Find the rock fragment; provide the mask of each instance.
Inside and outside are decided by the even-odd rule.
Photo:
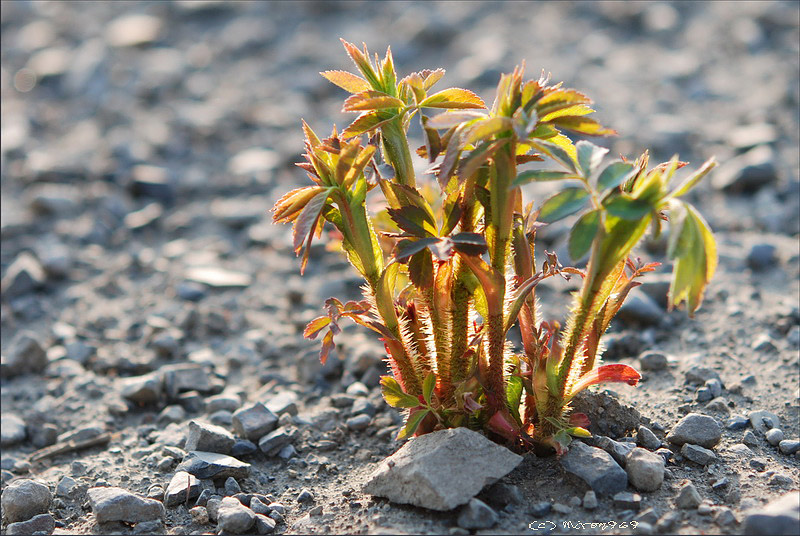
[[[787,455],[791,455],[796,453],[800,451],[800,440],[795,440],[785,439],[780,441],[778,445],[780,452]]]
[[[629,482],[625,470],[616,463],[610,454],[599,448],[589,446],[576,440],[570,446],[569,452],[561,458],[561,464],[567,471],[579,477],[585,482],[599,495],[610,495],[624,490]]]
[[[250,465],[235,458],[223,454],[199,451],[192,451],[187,454],[182,463],[175,469],[178,471],[185,471],[196,476],[198,479],[220,479],[230,477],[241,479],[247,478],[250,470]]]
[[[242,407],[233,413],[232,422],[235,432],[241,437],[253,441],[258,441],[267,434],[271,432],[276,428],[278,421],[278,417],[263,404],[259,402]]]
[[[118,47],[130,47],[142,45],[150,43],[156,40],[162,29],[162,23],[160,19],[149,15],[139,14],[125,15],[111,21],[106,28],[105,36],[108,43],[113,46]]]
[[[666,369],[668,364],[668,359],[666,355],[660,352],[652,351],[647,351],[640,355],[639,357],[641,369],[645,371],[660,371]]]
[[[0,418],[0,446],[6,447],[15,445],[25,440],[26,436],[26,423],[17,415],[11,412],[3,414]]]
[[[748,417],[754,430],[764,435],[771,429],[780,427],[780,420],[778,416],[773,413],[763,410],[755,411],[749,413]]]
[[[165,509],[163,504],[156,500],[145,498],[118,487],[94,487],[87,491],[90,505],[98,523],[103,523],[115,521],[120,521],[130,523],[136,523],[153,520],[163,520],[165,516]]]
[[[255,513],[241,504],[238,500],[232,497],[223,497],[217,512],[217,519],[218,525],[221,530],[235,534],[243,534],[249,531],[255,523]]]
[[[466,503],[485,486],[503,477],[521,462],[522,458],[505,448],[494,443],[478,433],[464,428],[455,428],[426,434],[408,442],[389,458],[383,461],[364,487],[365,493],[385,497],[396,503],[411,504],[435,510],[446,511]],[[463,460],[470,460],[470,471],[463,471]]]
[[[164,502],[166,506],[173,506],[186,502],[199,496],[201,492],[201,485],[197,478],[193,475],[184,471],[178,471],[171,479],[164,496]]]
[[[641,425],[637,431],[636,440],[638,445],[649,450],[655,450],[661,447],[661,441],[648,427]]]
[[[457,523],[459,527],[470,530],[475,529],[487,529],[492,527],[497,523],[498,519],[497,513],[490,507],[482,501],[476,498],[472,498],[466,505],[462,507],[457,519]]]
[[[714,418],[704,415],[696,413],[690,413],[679,421],[668,435],[667,440],[676,445],[682,445],[686,443],[702,446],[706,448],[712,448],[720,441],[722,433],[722,427]]]
[[[26,521],[37,515],[48,512],[52,499],[52,493],[46,485],[30,479],[18,479],[9,484],[3,491],[0,501],[4,515],[10,523]]]
[[[6,535],[19,535],[44,534],[52,534],[55,529],[55,520],[51,514],[47,513],[43,513],[35,516],[28,520],[9,524],[6,529]]]
[[[715,462],[717,458],[714,452],[710,450],[693,444],[685,443],[681,449],[681,454],[686,458],[700,465],[708,465]]]
[[[46,279],[46,275],[44,269],[38,259],[32,254],[26,251],[19,254],[7,269],[5,274],[0,282],[0,292],[5,300],[9,300],[29,293],[43,286]]]
[[[222,454],[230,454],[235,441],[234,436],[227,430],[219,426],[201,421],[191,420],[188,426],[189,430],[187,436],[185,447],[186,451],[197,451],[214,452]]]
[[[30,331],[21,331],[11,342],[11,346],[8,353],[2,355],[2,361],[0,361],[0,374],[5,377],[10,377],[27,373],[34,373],[43,371],[48,363],[48,359],[42,343],[37,335]]]
[[[641,491],[651,492],[660,488],[664,478],[664,461],[660,456],[642,448],[636,447],[627,456],[625,469],[631,484],[637,489]]]
[[[685,509],[693,509],[698,507],[702,501],[700,495],[694,485],[690,481],[685,481],[679,491],[675,499],[675,503],[678,508]]]

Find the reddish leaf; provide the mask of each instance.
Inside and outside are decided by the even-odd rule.
[[[341,134],[341,139],[347,139],[373,131],[398,116],[392,115],[387,118],[383,118],[379,112],[371,112],[369,113],[365,113],[360,116],[347,127]]]
[[[589,417],[583,413],[574,413],[569,416],[569,425],[577,427],[588,428],[591,424]]]
[[[328,326],[331,322],[331,318],[327,316],[320,316],[309,322],[304,331],[303,334],[304,337],[311,340],[315,339],[321,330]]]
[[[320,352],[320,361],[324,366],[331,350],[335,348],[335,344],[333,340],[333,331],[328,331],[323,339],[322,346]]]
[[[426,290],[432,288],[434,283],[432,260],[431,253],[427,250],[423,249],[412,256],[409,262],[409,277],[414,286],[420,289]]]
[[[348,54],[369,83],[374,88],[380,87],[380,82],[376,74],[369,61],[369,56],[365,43],[364,46],[364,53],[354,45],[340,38]]]
[[[426,126],[433,129],[448,129],[459,125],[465,122],[477,119],[483,119],[487,117],[485,114],[479,112],[463,111],[452,111],[450,112],[440,113],[427,121]]]
[[[419,73],[423,79],[423,88],[427,91],[437,82],[444,76],[445,70],[441,68],[434,70],[424,70]]]
[[[450,109],[458,109],[475,108],[480,109],[486,107],[484,102],[474,93],[468,90],[459,88],[449,88],[436,93],[423,100],[419,105],[422,107],[428,107]]]
[[[628,365],[624,364],[607,364],[594,369],[585,374],[573,385],[567,398],[568,400],[587,387],[595,384],[606,383],[626,383],[630,385],[635,386],[641,378],[640,373]]]
[[[401,100],[380,91],[373,90],[369,90],[351,96],[344,101],[343,111],[347,112],[354,111],[377,110],[381,109],[400,108],[404,107],[405,103]]]
[[[364,79],[346,71],[334,70],[321,72],[319,73],[329,81],[341,88],[351,93],[359,93],[371,89],[369,83]]]
[[[327,201],[329,193],[329,189],[324,189],[314,196],[307,204],[294,223],[293,234],[293,245],[296,254],[299,254],[307,237],[306,249],[301,264],[301,274],[303,273],[306,266],[311,243],[321,214]]]
[[[324,189],[316,186],[308,186],[291,190],[279,199],[276,203],[273,209],[273,222],[290,222],[295,220],[308,202],[321,192]]]

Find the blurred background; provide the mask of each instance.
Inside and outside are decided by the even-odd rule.
[[[102,347],[102,341],[133,340],[149,314],[178,314],[173,298],[204,304],[209,281],[186,270],[198,265],[238,271],[239,280],[224,271],[222,288],[250,288],[244,294],[219,298],[219,307],[247,307],[271,316],[303,300],[285,289],[316,290],[323,297],[357,288],[357,282],[338,257],[311,267],[310,274],[328,274],[322,282],[296,276],[299,263],[290,253],[289,229],[271,225],[267,211],[279,195],[307,179],[292,165],[302,153],[301,117],[323,134],[335,123],[342,129],[354,118],[340,112],[345,93],[319,76],[319,70],[354,68],[338,41],[341,37],[382,53],[391,45],[400,76],[413,70],[442,67],[448,70],[441,87],[468,86],[490,103],[499,76],[524,59],[530,78],[548,70],[554,79],[593,96],[602,123],[621,132],[618,138],[599,140],[617,154],[635,157],[647,147],[659,162],[677,153],[695,167],[713,154],[723,165],[693,195],[715,231],[796,238],[800,227],[798,104],[800,100],[800,7],[797,2],[241,2],[184,0],[171,2],[2,2],[0,91],[2,96],[2,196],[3,346],[20,327],[39,329],[57,341],[65,339],[50,328],[55,321],[79,327],[78,335]],[[302,317],[318,314],[320,300],[310,298]],[[797,263],[797,249],[780,254]],[[239,325],[253,327],[264,323],[252,318]],[[224,329],[238,329],[229,317]]]

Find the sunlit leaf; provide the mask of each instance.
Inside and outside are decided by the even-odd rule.
[[[564,431],[572,436],[576,437],[585,438],[589,438],[593,436],[589,431],[584,428],[580,427],[572,427],[564,430]]]
[[[315,339],[320,332],[331,323],[331,318],[327,316],[320,316],[308,323],[303,333],[304,337],[311,340]]]
[[[644,201],[630,197],[624,194],[613,195],[603,202],[603,206],[609,213],[626,220],[638,220],[653,211],[653,207],[648,203]]]
[[[577,143],[576,146],[578,165],[584,177],[588,179],[598,167],[602,161],[603,157],[608,153],[608,149],[595,145],[587,141],[583,140]]]
[[[619,161],[610,164],[602,171],[597,180],[597,188],[601,191],[616,187],[623,183],[635,175],[638,169],[633,164]]]
[[[422,238],[427,237],[435,236],[436,232],[435,228],[431,228],[431,226],[426,219],[425,211],[418,207],[411,205],[407,205],[397,209],[388,208],[387,211],[392,220],[396,223],[398,227],[410,235]]]
[[[592,100],[584,94],[576,90],[564,88],[552,92],[542,97],[536,104],[536,108],[540,118],[541,117],[561,109],[575,105],[582,104],[591,104]]]
[[[474,92],[460,88],[450,88],[438,92],[428,97],[420,103],[420,107],[447,108],[476,108],[478,109],[486,107],[484,102]]]
[[[568,252],[573,261],[577,261],[583,258],[590,248],[599,228],[599,210],[592,210],[581,216],[573,227],[570,232],[568,243]]]
[[[450,237],[454,247],[458,252],[473,256],[480,255],[486,252],[488,249],[485,238],[482,234],[476,233],[462,232]]]
[[[425,378],[423,382],[423,397],[427,404],[430,405],[432,397],[433,391],[436,385],[436,377],[434,373],[430,372]]]
[[[320,73],[324,78],[343,89],[351,93],[359,93],[371,89],[369,83],[364,79],[346,71],[333,70],[331,71],[325,71]]]
[[[283,195],[276,203],[273,209],[273,221],[278,222],[292,222],[297,218],[310,200],[325,189],[317,186],[308,186],[294,189]]]
[[[347,112],[354,111],[389,109],[403,108],[406,104],[397,97],[393,97],[380,91],[372,90],[368,90],[351,96],[344,101],[343,111]]]
[[[583,188],[575,187],[573,188],[567,188],[551,197],[542,205],[539,215],[538,220],[544,223],[552,223],[577,212],[585,206],[589,199],[589,193]]]
[[[329,330],[324,337],[322,342],[322,346],[320,352],[320,362],[324,365],[326,362],[331,350],[335,348],[335,344],[333,339],[334,335],[333,331]]]
[[[459,125],[462,123],[478,119],[482,119],[487,117],[484,113],[465,111],[460,110],[441,113],[429,119],[426,124],[427,128],[440,129],[448,129]]]
[[[340,39],[348,54],[354,62],[359,70],[373,88],[377,88],[381,87],[380,81],[378,77],[370,63],[368,52],[365,44],[364,47],[365,51],[363,52],[354,45],[342,39]]]
[[[705,288],[715,272],[717,264],[717,253],[715,241],[707,223],[691,205],[685,204],[686,214],[680,232],[677,245],[672,248],[673,253],[676,257],[668,298],[670,309],[685,300],[690,317],[699,308],[702,302]]]
[[[523,424],[519,412],[520,402],[523,392],[523,386],[522,377],[515,375],[510,375],[508,379],[506,388],[507,406],[512,416],[519,425]]]
[[[699,169],[684,180],[675,190],[672,194],[673,197],[680,197],[688,192],[706,175],[714,168],[718,165],[718,164],[713,156],[703,164]]]
[[[629,385],[635,386],[641,378],[641,374],[630,366],[625,364],[607,364],[596,368],[588,372],[579,378],[577,382],[572,386],[569,394],[566,398],[567,401],[586,388],[592,385],[606,383],[626,383]]]
[[[596,112],[595,110],[587,105],[580,104],[578,105],[573,105],[547,114],[539,119],[544,122],[546,122],[562,116],[581,116]]]
[[[420,74],[424,80],[423,87],[427,92],[430,88],[434,85],[444,76],[446,70],[440,68],[433,70],[423,70]]]
[[[431,252],[425,248],[411,256],[409,263],[409,277],[411,281],[417,288],[425,290],[433,288],[434,278]]]
[[[388,122],[396,118],[396,115],[391,115],[387,118],[383,118],[380,112],[372,112],[363,114],[350,124],[341,134],[342,139],[347,139],[373,131]]]
[[[487,140],[493,136],[497,135],[503,132],[511,129],[511,122],[508,118],[502,117],[492,117],[477,122],[469,127],[464,137],[464,143],[476,145],[479,142]]]
[[[404,392],[397,381],[390,376],[383,376],[380,381],[382,394],[388,405],[397,408],[413,408],[420,405],[417,397]]]
[[[539,182],[563,180],[577,177],[574,173],[558,171],[544,170],[528,170],[518,174],[511,187],[518,187],[531,182]]]
[[[306,251],[301,264],[301,274],[304,270],[307,262],[307,254],[321,213],[329,196],[329,190],[325,189],[317,194],[308,202],[303,210],[295,221],[293,231],[293,246],[296,254],[299,254],[307,237]]]
[[[396,438],[397,440],[401,440],[411,436],[414,434],[422,421],[428,414],[431,411],[427,409],[422,409],[412,412],[409,416],[405,426],[399,433]]]
[[[574,173],[577,173],[577,169],[574,161],[567,150],[556,144],[546,141],[540,140],[536,140],[533,144],[536,148],[542,151],[555,160]]]
[[[563,116],[552,119],[552,123],[564,129],[582,134],[594,136],[610,136],[619,134],[615,130],[604,127],[595,120],[581,116]]]
[[[422,238],[417,240],[405,239],[401,240],[397,243],[395,257],[398,261],[402,261],[407,258],[440,241],[439,238],[432,237],[430,238]]]

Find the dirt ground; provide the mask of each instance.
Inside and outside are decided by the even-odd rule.
[[[133,534],[136,526],[95,523],[85,489],[109,483],[146,496],[154,486],[166,487],[176,467],[163,447],[180,446],[193,418],[230,426],[230,414],[213,395],[253,402],[292,396],[298,413],[281,421],[298,430],[288,459],[252,454],[242,459],[253,465],[241,491],[267,495],[287,508],[275,533],[457,534],[457,512],[434,512],[367,496],[360,489],[379,461],[401,447],[393,440],[402,419],[380,399],[383,346],[358,326],[344,328],[335,356],[324,367],[317,362],[317,343],[303,340],[302,329],[329,296],[354,299],[361,283],[347,263],[320,242],[302,279],[287,227],[272,225],[267,212],[279,196],[307,180],[294,164],[302,153],[301,117],[322,132],[353,119],[340,112],[344,93],[318,75],[321,70],[351,68],[338,37],[381,51],[391,45],[398,72],[444,67],[446,85],[472,88],[489,102],[500,74],[524,59],[531,78],[542,69],[594,98],[601,122],[621,132],[618,138],[600,140],[614,153],[634,157],[647,147],[658,162],[677,154],[695,167],[714,154],[722,165],[691,197],[715,231],[720,265],[697,317],[663,309],[668,269],[663,242],[647,241],[637,253],[666,265],[646,280],[641,292],[658,313],[632,307],[611,324],[606,360],[640,366],[640,355],[655,350],[669,357],[665,370],[645,371],[638,387],[612,387],[623,417],[634,408],[660,439],[687,412],[706,413],[722,422],[762,409],[776,414],[787,440],[800,437],[800,6],[795,2],[250,2],[2,2],[0,81],[2,104],[0,259],[4,283],[0,321],[3,361],[2,416],[15,416],[25,423],[25,439],[3,444],[2,487],[22,477],[42,481],[53,491],[56,534]],[[655,521],[676,510],[680,518],[662,533],[740,534],[746,513],[800,486],[800,458],[782,453],[750,428],[724,430],[714,464],[704,467],[674,457],[659,491],[643,494],[640,512],[627,511],[601,496],[599,508],[534,516],[531,506],[543,501],[565,505],[588,489],[554,459],[527,454],[520,466],[501,481],[521,491],[522,503],[485,494],[500,520],[479,534],[592,533],[561,522],[615,522],[604,534],[631,534],[630,520]],[[137,402],[125,393],[127,379],[151,373],[164,375],[181,363],[205,367],[202,381]],[[74,431],[92,428],[110,438],[98,445],[31,461],[31,454]],[[169,508],[161,530],[170,534],[215,533],[215,523],[198,524],[183,504]],[[571,287],[563,282],[540,286],[545,311],[554,318],[563,316]],[[691,480],[710,509],[677,510],[674,499],[685,480]],[[718,375],[725,389],[711,401],[698,401],[696,375]],[[555,228],[542,233],[544,248],[565,251],[565,233]],[[224,282],[199,285],[197,267],[212,267]],[[375,415],[363,431],[346,424],[359,411]],[[524,191],[528,199],[543,199],[550,185]],[[67,494],[57,490],[65,475],[77,483]],[[4,287],[20,265],[30,275]],[[541,521],[558,522],[557,529],[532,529]],[[310,503],[296,500],[303,489],[313,494]],[[359,380],[367,389],[345,391]],[[631,437],[630,429],[604,433]]]

